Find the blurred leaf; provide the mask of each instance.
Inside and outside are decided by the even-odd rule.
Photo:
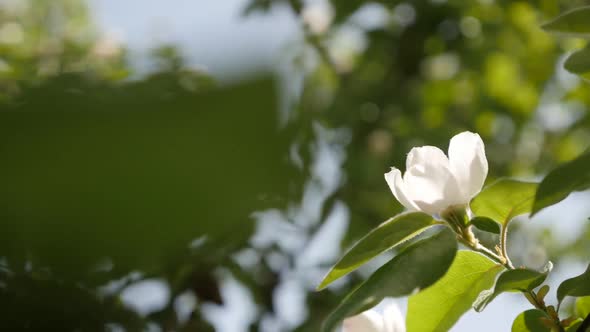
[[[577,8],[562,14],[550,21],[542,25],[542,28],[548,31],[553,32],[573,34],[577,34],[590,35],[590,6]]]
[[[567,332],[580,332],[578,330],[582,324],[583,323],[583,319],[579,318],[575,320],[564,330]],[[580,331],[583,332],[587,332],[585,331]]]
[[[482,217],[478,216],[470,220],[470,224],[483,231],[490,232],[490,233],[499,234],[501,230],[500,228],[500,224],[491,219],[487,217]]]
[[[437,332],[448,331],[465,312],[469,310],[479,294],[484,290],[492,286],[497,274],[504,268],[480,254],[471,251],[459,250],[454,261],[446,274],[432,286],[414,295],[410,296],[408,304],[407,325],[408,332],[415,332],[428,331]]]
[[[100,261],[110,260],[116,269],[153,271],[176,254],[186,249],[194,238],[205,237],[207,241],[219,240],[216,251],[245,243],[255,226],[249,215],[255,210],[278,205],[287,194],[286,185],[295,174],[287,159],[290,137],[277,131],[277,115],[273,81],[262,80],[200,94],[184,90],[174,84],[174,75],[116,87],[94,86],[80,77],[67,76],[24,90],[17,103],[0,109],[0,147],[6,160],[0,167],[0,225],[3,231],[0,235],[0,250],[11,262],[26,253],[36,266],[47,267],[61,277],[88,280],[96,275],[93,271]],[[248,104],[249,112],[242,110]]]
[[[532,270],[524,269],[516,269],[514,270],[509,270],[502,273],[497,280],[493,289],[486,290],[482,292],[474,303],[473,306],[476,311],[481,312],[495,297],[504,292],[511,291],[523,291],[521,292],[529,291],[539,286],[547,278],[547,273],[543,273]]]
[[[584,318],[590,314],[590,296],[584,296],[576,299],[576,314],[581,317]]]
[[[544,301],[546,296],[550,289],[550,286],[548,285],[543,285],[537,292],[537,299]]]
[[[566,280],[562,282],[559,286],[557,290],[557,297],[559,304],[567,296],[576,296],[574,297],[589,296],[590,294],[590,264],[584,273],[580,275]]]
[[[124,305],[118,297],[111,297],[83,287],[46,277],[17,274],[5,279],[0,278],[0,310],[2,314],[0,320],[2,330],[13,331],[40,331],[44,330],[67,331],[96,331],[103,330],[106,323],[117,324],[129,331],[139,331],[145,329],[145,320],[132,310]]]
[[[247,5],[244,9],[243,11],[243,15],[245,16],[256,13],[269,11],[271,9],[272,5],[281,2],[286,2],[283,0],[250,0]]]
[[[501,179],[484,188],[471,202],[470,205],[471,209],[475,215],[487,217],[505,226],[516,216],[530,212],[537,185],[536,183],[525,182],[509,179]]]
[[[386,221],[374,229],[355,244],[335,265],[328,273],[320,284],[317,289],[320,290],[324,288],[334,281],[351,272],[381,253],[393,248],[399,244],[416,236],[428,228],[436,223],[431,216],[421,212],[412,212],[398,215]]]
[[[564,64],[564,68],[570,72],[577,74],[584,74],[590,72],[590,45],[588,45],[582,49],[575,52],[568,57]]]
[[[514,321],[512,327],[511,332],[551,332],[552,330],[546,326],[541,322],[542,317],[543,318],[551,319],[542,311],[537,309],[530,309],[518,315]]]
[[[340,2],[338,6],[336,6],[334,21],[335,23],[339,23],[343,22],[347,19],[353,14],[360,8],[361,8],[364,3],[363,1],[358,1],[355,0],[351,1],[344,1]]]
[[[417,289],[422,289],[431,285],[444,275],[453,261],[457,250],[457,244],[456,237],[451,230],[445,227],[441,232],[431,237],[419,241],[407,247],[391,260],[380,268],[363,283],[351,292],[346,297],[331,315],[327,319],[324,326],[324,331],[332,331],[338,322],[345,318],[359,313],[378,303],[386,297],[396,297],[408,295]]]
[[[572,192],[583,190],[590,188],[590,152],[586,152],[575,159],[564,164],[551,171],[541,182],[537,190],[533,207],[532,216],[545,207],[555,204],[564,199]]]

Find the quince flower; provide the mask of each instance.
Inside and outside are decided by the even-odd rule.
[[[346,319],[344,320],[342,332],[404,332],[406,331],[404,319],[398,307],[394,302],[390,302],[384,309],[382,314],[372,309],[371,309],[360,314]]]
[[[488,172],[488,164],[485,154],[484,143],[479,135],[471,132],[463,132],[451,138],[447,156],[439,148],[432,146],[425,146],[413,148],[408,154],[406,162],[406,171],[403,177],[399,169],[392,167],[391,171],[385,174],[385,178],[393,194],[400,203],[409,210],[420,211],[433,215],[440,215],[450,207],[466,207],[472,198],[480,192]]]

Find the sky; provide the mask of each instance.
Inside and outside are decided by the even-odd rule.
[[[240,0],[207,1],[191,0],[87,0],[95,20],[102,32],[117,39],[128,46],[135,64],[140,70],[148,69],[147,56],[149,49],[162,44],[171,44],[179,46],[189,65],[205,69],[216,78],[226,80],[242,76],[261,70],[269,70],[278,60],[278,56],[298,34],[299,30],[295,20],[288,8],[275,6],[270,14],[255,13],[248,16],[243,15],[247,1]]]

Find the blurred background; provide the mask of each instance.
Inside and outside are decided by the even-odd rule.
[[[389,252],[321,293],[313,289],[343,251],[380,222],[402,211],[382,178],[391,166],[403,166],[406,153],[416,145],[435,145],[446,150],[450,137],[463,130],[477,131],[485,141],[490,170],[487,183],[504,175],[533,181],[586,149],[590,140],[590,84],[562,69],[563,56],[584,45],[581,39],[551,36],[538,27],[545,21],[586,1],[420,0],[416,1],[190,0],[0,0],[0,325],[2,330],[117,331],[318,331],[322,321],[350,289],[394,254]],[[514,222],[508,249],[516,264],[539,268],[549,259],[556,265],[550,284],[584,271],[590,250],[590,194],[582,192],[530,219]],[[516,315],[530,306],[522,295],[502,295],[482,313],[468,312],[452,331],[506,331]],[[489,244],[496,240],[492,235],[480,234]],[[394,300],[405,309],[405,299]]]

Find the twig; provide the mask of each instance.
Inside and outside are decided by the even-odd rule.
[[[501,250],[501,254],[506,261],[506,264],[512,268],[513,269],[515,268],[514,267],[511,262],[508,255],[507,250],[507,240],[508,224],[501,226],[500,246]]]

